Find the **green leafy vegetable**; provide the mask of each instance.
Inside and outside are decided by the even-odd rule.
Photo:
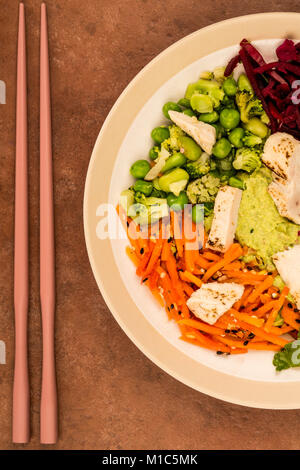
[[[277,370],[275,371],[280,371],[288,369],[294,367],[300,367],[300,335],[298,331],[298,339],[293,341],[289,343],[280,351],[275,354],[273,360],[273,364]]]

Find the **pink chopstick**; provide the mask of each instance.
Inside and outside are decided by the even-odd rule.
[[[24,4],[20,2],[19,12],[18,50],[17,67],[17,88],[16,111],[16,141],[15,196],[15,246],[14,269],[14,298],[15,320],[15,361],[13,395],[13,443],[27,443],[30,438],[30,399],[28,369],[27,334],[28,300],[28,185],[27,140],[27,99],[26,66],[25,18]]]
[[[54,444],[57,440],[58,429],[57,418],[57,398],[55,364],[54,333],[55,301],[55,257],[54,234],[54,215],[53,192],[51,126],[51,112],[49,66],[47,24],[46,6],[44,2],[41,6],[40,68],[40,293],[42,317],[43,343],[42,389],[40,415],[40,441],[44,444]]]

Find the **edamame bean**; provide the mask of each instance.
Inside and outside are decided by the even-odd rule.
[[[172,192],[177,195],[184,189],[188,181],[189,177],[188,173],[184,170],[180,168],[177,168],[163,175],[159,179],[159,185],[163,191],[168,192]]]
[[[199,121],[201,121],[207,123],[215,123],[219,118],[218,112],[214,111],[210,113],[204,113],[200,114],[199,119],[198,117]]]
[[[177,211],[178,210],[183,210],[185,205],[189,203],[189,201],[185,191],[181,191],[179,195],[180,196],[176,196],[172,193],[169,194],[167,198],[167,202],[168,204],[172,209],[173,210]]]
[[[265,138],[268,134],[268,128],[259,118],[255,117],[253,117],[245,124],[245,128],[250,132],[253,134],[262,138]]]
[[[187,136],[180,136],[178,139],[180,147],[184,150],[184,154],[187,159],[190,160],[195,161],[201,156],[202,152],[201,148],[196,143],[193,139]]]
[[[176,103],[180,106],[185,108],[189,108],[191,107],[190,102],[190,100],[186,98],[183,98],[181,99]]]
[[[158,147],[155,146],[151,148],[149,152],[149,158],[152,160],[156,160],[158,157],[158,149],[159,151]]]
[[[214,156],[220,159],[226,158],[229,154],[232,148],[230,142],[224,137],[219,140],[218,140],[213,148],[213,152],[212,152]]]
[[[231,144],[235,146],[236,148],[240,148],[243,147],[243,143],[242,139],[243,139],[245,133],[244,129],[240,127],[237,127],[231,131],[228,137]]]
[[[130,171],[131,175],[135,178],[138,179],[142,179],[146,176],[149,171],[151,167],[149,162],[146,160],[138,160],[131,166]]]
[[[136,181],[134,185],[134,189],[136,192],[140,192],[146,195],[146,196],[150,196],[151,192],[152,192],[153,186],[152,182],[148,181],[145,181],[141,179],[140,179]]]
[[[223,83],[223,89],[226,95],[231,97],[236,95],[237,89],[237,84],[233,77],[228,77]]]
[[[168,119],[170,119],[169,112],[170,110],[174,111],[181,112],[181,107],[177,104],[173,102],[166,102],[162,109],[164,116]]]
[[[220,114],[220,123],[225,129],[230,130],[238,126],[238,125],[240,121],[240,115],[238,111],[234,109],[229,109],[225,108],[227,109],[222,110]]]
[[[183,114],[187,115],[191,117],[195,116],[195,114],[192,109],[186,108],[188,109],[184,109],[183,112]]]
[[[191,97],[190,101],[192,109],[197,111],[200,113],[211,113],[213,110],[213,102],[211,98],[207,95],[196,93]]]
[[[164,126],[159,126],[161,127],[157,127],[152,130],[151,135],[152,139],[158,144],[161,144],[162,142],[170,137],[170,133],[168,128]]]
[[[204,209],[203,205],[202,205],[197,204],[192,207],[192,218],[193,222],[197,224],[203,222],[204,218]]]
[[[186,162],[187,160],[185,156],[181,153],[180,152],[176,152],[168,158],[164,166],[161,171],[163,173],[165,173],[170,170],[174,168],[183,166]]]
[[[238,89],[241,91],[247,91],[253,94],[253,89],[251,84],[248,78],[245,74],[241,74],[238,79]]]

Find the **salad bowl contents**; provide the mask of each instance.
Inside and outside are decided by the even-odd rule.
[[[300,328],[300,154],[300,112],[297,93],[300,88],[300,45],[286,39],[276,50],[278,60],[267,64],[262,55],[250,42],[243,40],[239,54],[224,67],[217,66],[213,71],[202,72],[197,82],[188,84],[184,97],[175,102],[167,102],[162,109],[167,123],[152,130],[153,147],[149,150],[149,159],[135,161],[130,169],[134,184],[122,192],[117,209],[131,243],[126,252],[136,266],[136,273],[166,311],[169,319],[177,322],[182,340],[213,351],[220,355],[243,354],[253,350],[267,350],[275,352],[273,363],[277,371],[300,365],[296,355],[300,350],[298,335]]]

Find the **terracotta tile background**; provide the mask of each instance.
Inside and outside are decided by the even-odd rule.
[[[54,449],[298,449],[300,441],[300,411],[273,411],[249,409],[225,403],[191,390],[167,375],[148,360],[128,339],[111,316],[99,293],[90,269],[85,248],[82,224],[82,201],[85,177],[91,151],[99,130],[110,108],[123,89],[142,67],[170,44],[201,27],[226,18],[263,11],[300,11],[299,0],[205,0],[63,0],[48,0],[48,7],[52,81],[56,222],[57,269],[57,362],[60,411],[60,439]],[[7,344],[7,366],[0,366],[0,449],[11,449],[11,403],[13,360],[13,240],[15,97],[16,45],[18,0],[0,0],[0,79],[7,83],[7,104],[0,107],[0,336]],[[38,89],[39,0],[26,0],[29,71],[29,122],[31,253],[30,279],[31,283],[29,334],[32,399],[32,439],[27,448],[39,449],[39,404],[41,369],[41,347],[38,275]]]

